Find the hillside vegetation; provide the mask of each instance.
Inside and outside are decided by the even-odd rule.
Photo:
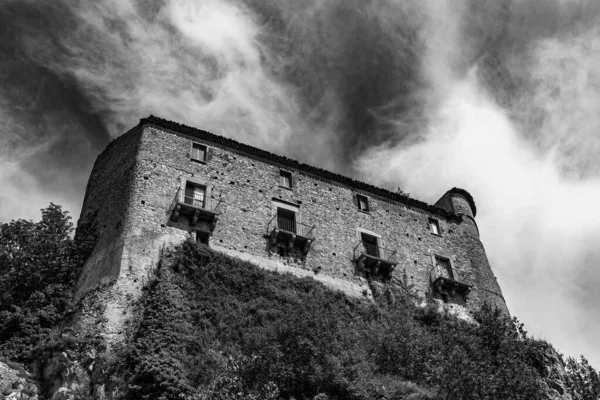
[[[131,399],[444,399],[547,399],[555,368],[547,359],[554,352],[548,343],[530,338],[516,319],[507,319],[488,306],[475,315],[478,324],[470,324],[438,312],[434,303],[422,309],[415,306],[409,288],[381,288],[372,302],[365,299],[351,299],[330,290],[314,280],[272,273],[190,242],[164,252],[155,275],[148,283],[136,307],[127,340],[96,363],[103,366],[107,390],[114,398]],[[70,309],[68,300],[85,255],[94,243],[93,228],[80,229],[77,239],[72,239],[69,218],[58,206],[50,205],[39,224],[23,220],[2,224],[0,242],[0,355],[31,365],[41,362],[39,355],[48,348],[63,349],[96,344],[55,334]],[[597,372],[583,359],[579,361],[568,359],[560,389],[575,399],[598,399],[600,384]]]
[[[340,293],[330,291],[316,281],[271,273],[191,243],[185,243],[182,247],[164,255],[156,279],[149,285],[142,301],[139,325],[127,357],[127,398],[168,399],[183,397],[210,399],[405,399],[546,399],[544,355],[550,345],[530,338],[518,322],[501,316],[497,311],[485,306],[476,316],[477,326],[437,312],[437,307],[418,308],[404,291],[387,288],[377,295],[375,303],[347,298]]]

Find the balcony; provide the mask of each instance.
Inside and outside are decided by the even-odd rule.
[[[271,246],[275,245],[278,241],[285,243],[289,250],[293,249],[294,245],[298,245],[302,250],[303,255],[307,254],[315,238],[313,233],[314,231],[314,227],[309,225],[297,222],[292,218],[287,218],[279,213],[273,217],[269,222],[267,226],[267,233]]]
[[[465,306],[471,287],[470,285],[455,280],[454,275],[450,276],[444,269],[436,267],[432,270],[431,277],[434,298],[442,299],[446,303],[453,303]]]
[[[206,197],[204,192],[187,190],[180,188],[177,192],[171,207],[171,220],[176,222],[181,215],[187,216],[192,226],[199,230],[212,232],[216,225],[220,211],[221,199],[217,199]]]
[[[398,262],[397,259],[397,251],[381,247],[375,244],[365,243],[364,241],[360,241],[354,248],[354,260],[356,263],[359,271],[365,272],[366,271],[376,276],[381,276],[387,279],[389,279]]]

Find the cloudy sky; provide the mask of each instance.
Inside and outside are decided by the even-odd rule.
[[[39,210],[51,201],[63,205],[77,219],[88,177],[97,155],[109,142],[149,114],[182,122],[392,189],[399,187],[414,197],[433,203],[453,185],[467,189],[475,198],[482,238],[511,310],[533,335],[549,340],[567,356],[583,354],[600,369],[600,260],[600,27],[600,2],[593,0],[186,0],[0,0],[0,222],[16,218],[39,219]]]

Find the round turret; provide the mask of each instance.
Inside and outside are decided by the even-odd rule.
[[[446,193],[450,195],[454,210],[455,213],[460,214],[467,215],[473,218],[476,216],[476,208],[475,203],[472,196],[466,190],[454,187]]]
[[[467,283],[471,285],[473,289],[469,296],[471,302],[480,305],[487,301],[498,307],[507,315],[509,315],[502,293],[491,268],[484,247],[479,238],[479,231],[475,220],[476,208],[473,198],[466,190],[458,188],[453,188],[448,191],[436,202],[435,206],[454,213],[461,217],[460,232],[471,263],[471,280]]]
[[[435,204],[435,206],[442,208],[460,215],[465,215],[474,218],[476,215],[477,210],[472,196],[466,190],[455,187],[445,193]]]

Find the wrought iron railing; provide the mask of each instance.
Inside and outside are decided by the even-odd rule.
[[[448,274],[441,266],[438,265],[431,269],[430,275],[431,283],[433,286],[435,291],[440,293],[443,295],[447,295],[454,296],[457,292],[466,297],[471,289],[471,286],[452,274]]]
[[[182,188],[178,188],[177,192],[174,200],[171,209],[173,209],[177,203],[185,204],[193,207],[210,211],[214,213],[220,213],[221,198],[206,197],[206,193],[198,192],[187,191]]]
[[[446,266],[439,264],[436,265],[436,266],[432,268],[431,273],[431,280],[432,282],[439,278],[443,278],[453,280],[455,280],[454,277],[453,271],[449,270]]]
[[[276,228],[280,230],[298,235],[304,237],[308,239],[314,240],[314,226],[309,225],[297,222],[293,219],[283,216],[279,215],[275,215],[269,222],[267,228],[267,234],[269,234]]]
[[[460,276],[457,276],[456,271],[452,270],[448,271],[448,269],[442,265],[438,264],[430,270],[430,279],[433,284],[437,279],[442,278],[447,281],[457,282],[467,286],[470,286],[464,283]]]
[[[371,256],[379,258],[379,248],[377,244],[372,244],[363,242],[363,246],[366,254]]]
[[[377,245],[365,242],[361,240],[354,248],[354,258],[355,260],[359,258],[361,254],[387,261],[391,263],[397,263],[397,251],[392,249],[388,249]]]

